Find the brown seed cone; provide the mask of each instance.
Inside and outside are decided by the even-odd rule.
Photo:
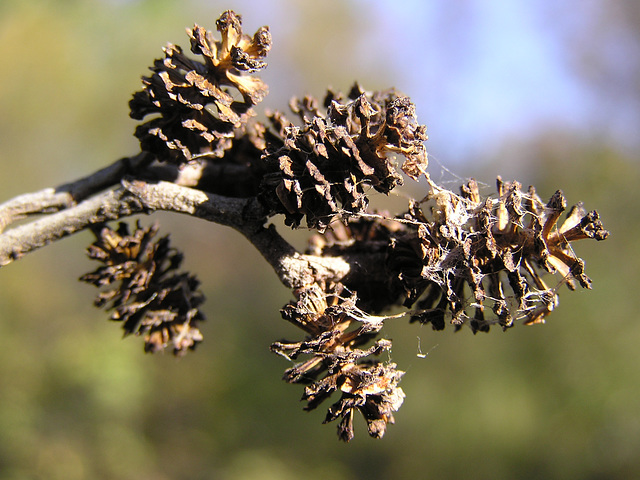
[[[130,104],[130,117],[141,120],[150,115],[155,115],[152,119],[138,126],[135,133],[141,143],[142,149],[156,155],[159,160],[181,164],[201,155],[212,157],[222,157],[231,146],[235,130],[243,128],[249,118],[254,115],[251,107],[260,102],[268,92],[266,85],[258,78],[246,75],[267,67],[264,59],[271,46],[271,36],[267,27],[261,27],[252,38],[242,33],[240,16],[230,10],[223,13],[217,21],[217,28],[221,35],[221,40],[215,40],[213,33],[197,25],[187,31],[191,40],[191,52],[202,57],[201,61],[187,57],[180,46],[169,44],[164,48],[165,58],[154,61],[151,77],[143,77],[143,89],[135,93]],[[234,96],[230,89],[235,89],[239,94]]]
[[[427,139],[425,127],[417,124],[414,107],[408,98],[392,90],[367,94],[357,88],[352,89],[351,96],[360,91],[356,97],[345,100],[341,95],[329,92],[326,101],[327,109],[325,115],[312,97],[306,97],[301,101],[294,99],[291,104],[292,110],[303,119],[301,128],[277,118],[279,125],[283,126],[284,139],[280,148],[268,148],[264,158],[266,171],[262,187],[261,200],[274,213],[283,213],[287,225],[298,226],[304,217],[308,227],[323,231],[335,217],[347,218],[352,214],[364,212],[367,206],[366,187],[370,186],[386,194],[403,181],[390,155],[398,152],[405,157],[402,169],[415,180],[426,171],[427,157],[423,142]]]
[[[145,340],[145,352],[157,352],[171,346],[175,355],[183,354],[190,349],[194,349],[203,337],[196,325],[205,318],[198,308],[204,302],[204,296],[196,290],[200,282],[194,277],[186,273],[175,273],[182,261],[182,255],[170,247],[168,237],[153,240],[158,230],[157,224],[144,229],[138,224],[134,233],[130,235],[127,224],[121,222],[117,231],[105,226],[95,232],[97,239],[88,249],[88,256],[105,264],[93,272],[84,275],[79,279],[99,287],[110,286],[95,299],[95,305],[113,311],[110,319],[121,322],[126,335],[131,334],[142,335]]]
[[[319,285],[312,285],[297,291],[298,300],[285,306],[282,311],[283,317],[308,333],[307,338],[301,342],[277,342],[271,345],[271,350],[295,361],[302,356],[307,357],[285,372],[284,378],[287,382],[307,384],[302,399],[307,402],[306,410],[314,409],[335,392],[340,391],[341,397],[329,410],[324,423],[343,417],[338,427],[338,436],[346,442],[353,438],[353,412],[359,410],[367,421],[370,435],[377,438],[383,437],[388,423],[393,423],[393,413],[399,409],[404,398],[404,394],[398,384],[404,372],[398,371],[394,363],[383,363],[370,358],[391,349],[391,341],[379,338],[367,349],[357,348],[373,339],[382,327],[382,319],[367,316],[357,308],[355,294],[347,298],[341,296],[342,288],[339,284],[327,294]]]
[[[531,186],[525,193],[518,182],[505,183],[498,179],[498,198],[481,200],[476,182],[472,180],[463,187],[461,197],[434,185],[428,199],[431,205],[431,215],[425,214],[424,207],[414,202],[405,217],[412,227],[409,232],[393,239],[387,265],[406,290],[405,306],[411,306],[416,302],[419,309],[411,320],[432,324],[435,329],[444,329],[446,315],[457,328],[468,322],[473,331],[487,331],[492,323],[498,323],[504,328],[511,327],[515,319],[522,319],[525,324],[541,323],[557,304],[557,289],[564,282],[573,290],[577,281],[582,287],[590,288],[591,280],[584,274],[584,262],[576,256],[570,242],[581,238],[605,239],[608,235],[595,211],[587,213],[581,205],[573,207],[563,224],[558,227],[557,223],[566,206],[566,199],[558,190],[545,205]],[[542,279],[543,272],[561,274],[558,285],[549,288]],[[487,306],[494,313],[487,317]]]

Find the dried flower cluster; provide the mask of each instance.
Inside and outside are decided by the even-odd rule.
[[[279,111],[267,112],[265,124],[253,119],[253,107],[263,100],[268,88],[254,73],[264,68],[272,40],[267,26],[260,28],[252,38],[242,33],[241,16],[227,10],[216,23],[221,38],[197,25],[188,31],[195,60],[170,43],[130,102],[131,117],[142,121],[135,131],[143,152],[60,189],[18,198],[0,206],[0,226],[7,226],[15,219],[67,209],[37,223],[0,232],[0,264],[5,264],[42,245],[85,228],[92,228],[97,239],[89,248],[89,256],[104,265],[80,279],[105,288],[94,303],[111,311],[111,319],[121,322],[125,333],[144,336],[146,352],[172,348],[177,355],[192,349],[203,339],[197,324],[204,318],[199,309],[204,299],[194,276],[177,272],[183,258],[164,237],[156,240],[157,227],[136,227],[132,234],[124,222],[114,231],[103,222],[158,209],[174,211],[230,226],[245,236],[273,267],[281,282],[292,289],[296,300],[283,307],[281,316],[304,331],[303,341],[277,341],[270,348],[294,363],[284,374],[286,382],[304,384],[305,409],[312,410],[335,393],[340,397],[330,405],[324,422],[338,421],[339,438],[348,442],[354,437],[353,420],[357,411],[364,415],[370,436],[381,437],[405,398],[399,382],[403,374],[390,359],[391,340],[377,338],[385,321],[405,316],[439,330],[450,322],[457,330],[467,323],[475,334],[497,324],[506,329],[516,323],[541,324],[557,305],[559,286],[591,288],[582,260],[575,255],[571,242],[586,238],[604,240],[608,235],[595,211],[588,212],[579,204],[559,223],[567,202],[559,190],[544,204],[532,186],[525,192],[519,183],[498,181],[496,197],[482,198],[475,180],[464,184],[459,195],[434,184],[427,173],[426,128],[417,121],[414,105],[407,96],[393,90],[367,92],[356,84],[347,95],[329,89],[322,103],[309,96],[289,102],[296,123]],[[367,210],[371,189],[386,194],[403,183],[403,175],[425,181],[429,189],[423,201],[410,200],[407,211],[398,215]],[[306,256],[294,249],[267,220],[279,214],[293,228],[304,224],[313,231]],[[191,166],[200,178],[178,181]],[[401,314],[382,316],[387,309],[401,306]],[[543,276],[556,273],[559,279],[549,286]]]
[[[194,349],[203,337],[196,325],[205,318],[198,308],[205,298],[196,290],[199,284],[198,280],[189,274],[176,272],[182,261],[182,255],[170,247],[168,237],[153,241],[158,229],[157,225],[142,229],[139,224],[134,233],[130,235],[127,224],[121,222],[117,231],[106,226],[95,230],[97,239],[88,249],[88,256],[105,264],[93,272],[82,276],[81,280],[101,287],[106,286],[110,287],[99,294],[95,301],[96,306],[112,310],[111,319],[121,322],[126,335],[133,333],[145,337],[145,351],[156,352],[172,346],[174,354],[183,354],[190,349]]]

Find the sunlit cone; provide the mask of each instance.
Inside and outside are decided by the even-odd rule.
[[[325,101],[326,113],[312,97],[292,101],[292,110],[302,118],[303,126],[295,126],[281,116],[272,116],[272,121],[280,126],[284,139],[280,148],[268,148],[264,158],[266,171],[261,196],[262,201],[275,213],[284,214],[286,223],[297,227],[304,218],[308,227],[324,230],[335,217],[346,218],[350,215],[364,212],[368,203],[366,193],[368,186],[386,194],[403,181],[394,161],[394,153],[406,157],[401,168],[415,180],[426,171],[427,157],[424,142],[427,138],[425,127],[417,123],[414,106],[409,99],[393,90],[382,92],[367,93],[355,86],[347,99],[330,91]]]
[[[213,33],[197,25],[187,31],[191,40],[191,52],[203,58],[196,60],[184,54],[181,47],[171,44],[164,48],[165,58],[156,60],[151,68],[153,74],[149,77],[143,77],[143,89],[135,93],[130,103],[130,117],[141,120],[151,115],[153,117],[137,127],[135,134],[140,141],[143,150],[155,154],[159,160],[181,164],[203,155],[222,157],[226,149],[230,149],[237,129],[241,129],[254,114],[251,107],[259,103],[268,92],[266,84],[251,74],[266,67],[265,58],[271,46],[271,36],[267,27],[261,27],[252,38],[242,33],[241,17],[230,10],[222,13],[216,25],[222,39],[216,40]]]

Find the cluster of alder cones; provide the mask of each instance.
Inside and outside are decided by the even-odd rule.
[[[398,384],[404,372],[377,357],[390,349],[391,341],[378,337],[389,307],[403,305],[410,320],[430,324],[439,331],[449,322],[457,329],[467,324],[475,331],[487,331],[494,324],[506,329],[519,320],[526,324],[541,323],[557,304],[557,283],[549,287],[543,280],[544,273],[557,273],[562,283],[590,288],[583,261],[575,256],[571,242],[585,237],[600,240],[608,237],[595,211],[588,212],[580,205],[574,206],[561,224],[557,224],[567,205],[560,190],[544,203],[532,187],[524,191],[519,183],[498,181],[497,196],[482,198],[473,179],[456,194],[433,183],[427,174],[426,127],[417,122],[414,105],[408,97],[394,90],[367,92],[357,84],[346,94],[329,90],[321,102],[309,96],[290,101],[291,118],[279,111],[266,113],[267,122],[256,121],[254,108],[267,95],[267,86],[253,74],[263,68],[272,43],[268,27],[262,27],[251,37],[242,32],[240,15],[226,10],[217,21],[219,36],[197,25],[188,30],[191,56],[174,44],[164,47],[164,58],[156,60],[130,103],[131,117],[142,121],[135,131],[144,152],[157,161],[185,168],[195,164],[218,173],[198,187],[234,198],[256,197],[265,220],[280,214],[293,229],[301,225],[313,230],[307,254],[318,257],[358,257],[363,265],[371,265],[371,275],[347,276],[339,281],[317,281],[294,288],[295,299],[282,309],[282,317],[305,331],[302,341],[278,341],[270,348],[295,363],[283,376],[287,382],[304,384],[305,408],[312,409],[338,391],[340,398],[329,408],[325,422],[339,420],[338,436],[348,442],[353,436],[353,417],[358,410],[365,418],[370,436],[381,437],[405,398]],[[147,352],[171,347],[177,355],[195,347],[203,338],[197,323],[205,318],[199,309],[204,299],[194,276],[177,272],[182,258],[165,237],[155,241],[156,227],[130,229],[123,223],[115,231],[106,225],[95,229],[96,239],[88,254],[105,265],[81,279],[99,286],[109,285],[95,303],[112,310],[111,319],[121,321],[125,332],[143,335]],[[367,194],[373,190],[386,195],[403,182],[404,176],[427,182],[428,194],[420,201],[411,201],[405,212],[397,215],[369,211]]]

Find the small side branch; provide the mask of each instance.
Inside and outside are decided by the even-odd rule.
[[[0,234],[0,266],[6,265],[30,252],[49,244],[64,237],[85,229],[91,225],[139,213],[143,211],[141,203],[124,189],[120,188],[115,190],[108,191],[85,201],[76,206],[42,218],[31,223],[19,226]]]
[[[0,205],[0,232],[3,232],[11,224],[30,215],[52,213],[71,208],[93,195],[120,182],[124,175],[132,173],[152,161],[152,157],[144,152],[133,157],[121,159],[108,166],[75,181],[53,188],[47,188],[37,192],[20,195]]]

